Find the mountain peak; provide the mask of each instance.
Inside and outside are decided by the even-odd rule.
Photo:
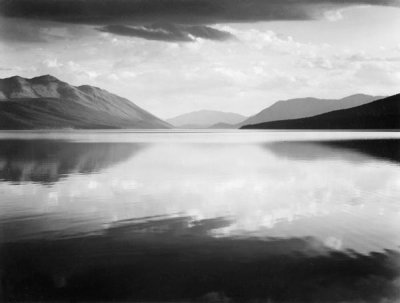
[[[360,101],[364,100],[368,102],[371,102],[376,100],[385,98],[385,96],[374,96],[358,93],[360,94],[354,94],[343,98],[338,101],[342,101],[340,102],[345,103],[352,106],[356,106],[361,105],[360,102]],[[366,102],[361,102],[364,103]]]
[[[1,80],[15,82],[39,82],[37,81],[44,82],[63,82],[51,75],[47,74],[45,75],[43,75],[35,77],[29,79],[29,78],[22,77],[18,75],[2,79],[0,79]]]
[[[358,94],[353,94],[345,97],[339,100],[344,101],[358,99],[369,99],[374,100],[384,98],[384,96],[373,96],[361,93],[356,93]]]
[[[27,80],[27,79],[17,75],[14,76],[2,79],[0,79],[1,80],[3,80],[9,82],[23,82]]]
[[[303,118],[317,115],[336,110],[349,108],[365,104],[381,98],[382,97],[371,96],[363,94],[354,94],[356,95],[349,96],[342,99],[320,99],[311,97],[291,99],[283,101],[279,101],[261,111],[255,115],[242,122],[241,125],[249,125],[281,120],[286,120]]]
[[[358,97],[369,96],[367,94],[359,93],[355,93],[357,94],[353,94],[343,98],[343,99],[348,98],[354,97]]]
[[[45,74],[47,75],[44,75],[32,78],[30,80],[34,82],[62,82],[57,78],[49,74]]]
[[[0,79],[0,129],[59,128],[169,128],[172,126],[147,112],[128,100],[98,88],[92,87],[87,85],[76,87],[62,81],[51,75],[43,75],[29,79],[18,76],[11,77],[6,79]]]
[[[194,128],[207,128],[211,126],[219,123],[232,124],[236,124],[244,120],[246,117],[236,113],[219,111],[217,110],[209,110],[203,109],[183,114],[166,120],[168,122],[177,127]]]
[[[306,117],[291,119],[285,119],[270,121],[244,126],[241,128],[248,129],[321,129],[330,130],[337,129],[341,130],[356,129],[370,130],[375,129],[383,130],[396,129],[400,129],[399,117],[400,103],[400,94],[372,101],[368,100],[364,100],[354,107],[354,103],[349,107],[347,103],[339,102],[336,100],[332,101],[340,104],[342,108],[332,109],[321,114]],[[344,103],[347,107],[343,108]],[[371,96],[364,95],[370,98]]]

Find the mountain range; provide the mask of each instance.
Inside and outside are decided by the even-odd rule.
[[[179,128],[198,128],[209,128],[217,124],[221,124],[234,125],[240,123],[248,117],[235,113],[210,110],[201,110],[183,114],[166,120],[169,123]]]
[[[291,99],[283,101],[279,101],[275,103],[256,114],[250,117],[237,125],[235,128],[240,128],[241,126],[266,122],[281,120],[294,119],[308,117],[336,110],[349,108],[364,104],[383,98],[380,96],[373,96],[362,94],[356,94],[340,99],[330,99],[306,98],[301,98]]]
[[[294,119],[308,117],[336,110],[349,108],[368,103],[384,97],[378,96],[373,96],[362,94],[356,94],[340,99],[299,98],[282,101],[278,101],[254,115],[247,117],[238,114],[219,111],[203,110],[187,113],[165,120],[176,127],[181,128],[196,129],[200,128],[223,129],[235,129],[240,128],[245,125],[249,125],[272,121]]]
[[[102,89],[88,85],[84,85],[75,87],[52,76],[46,75],[29,79],[16,76],[0,80],[0,129],[58,129],[62,128],[91,129],[138,128],[171,128],[171,125],[139,107],[130,101]]]
[[[337,100],[331,99],[304,98],[292,99],[277,102],[254,115],[249,117],[234,113],[210,110],[203,110],[187,113],[164,121],[141,108],[129,100],[118,96],[100,88],[87,85],[73,86],[50,75],[45,75],[29,79],[16,76],[0,80],[0,129],[133,129],[192,128],[196,129],[203,128],[288,129],[400,129],[400,116],[399,95],[388,97],[372,96],[361,94],[354,95]]]
[[[273,121],[250,125],[246,125],[241,128],[246,129],[331,129],[400,129],[400,94],[381,99],[362,105],[346,109],[338,110],[322,114],[304,118]]]

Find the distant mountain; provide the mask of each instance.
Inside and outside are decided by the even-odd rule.
[[[266,122],[281,120],[294,119],[314,116],[320,114],[336,110],[345,109],[365,104],[385,97],[377,96],[372,96],[361,94],[357,94],[337,100],[333,99],[302,98],[295,99],[291,99],[284,101],[279,101],[255,115],[250,117],[239,124],[237,127],[240,127],[244,125],[256,124]]]
[[[69,128],[86,129],[151,128],[168,128],[172,126],[139,107],[128,100],[96,87],[85,85],[76,87],[49,75],[28,79],[16,76],[0,80],[0,129],[50,129]]]
[[[214,124],[208,127],[210,129],[237,129],[237,125],[236,124],[220,123],[216,123],[218,124]]]
[[[247,118],[239,114],[228,112],[217,111],[209,110],[201,110],[188,113],[166,120],[166,121],[175,126],[181,128],[207,128],[218,123],[237,124],[241,122]]]
[[[263,123],[243,126],[242,129],[377,129],[400,130],[400,94],[398,94],[393,96],[374,101],[370,103],[343,110],[338,110],[327,113],[305,118],[297,119],[274,121]]]

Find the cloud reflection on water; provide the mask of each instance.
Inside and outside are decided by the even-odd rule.
[[[76,174],[76,169],[63,169],[69,177],[48,187],[27,183],[12,189],[8,184],[0,184],[4,199],[1,208],[7,210],[3,213],[9,217],[24,215],[45,214],[49,219],[39,228],[22,229],[12,236],[16,238],[42,233],[48,231],[69,235],[81,231],[93,231],[108,226],[111,222],[158,215],[183,214],[199,220],[226,217],[232,218],[231,224],[213,231],[215,236],[249,236],[302,237],[312,235],[336,249],[354,249],[361,252],[367,252],[390,248],[398,248],[400,240],[397,232],[400,228],[400,208],[396,202],[400,197],[400,174],[396,162],[398,158],[395,152],[400,141],[387,139],[366,141],[308,141],[272,142],[261,144],[216,143],[212,144],[184,143],[156,143],[146,144],[146,149],[132,157],[134,151],[140,150],[144,143],[80,143],[81,149],[67,147],[78,143],[65,143],[61,145],[63,152],[54,154],[58,162],[75,164],[67,167],[87,166],[94,163],[96,174],[91,173],[91,169],[79,170],[87,174]],[[41,147],[34,152],[26,154],[40,163]],[[111,164],[115,165],[109,169],[100,171]],[[360,233],[365,241],[359,241]],[[33,198],[27,201],[26,196]]]
[[[0,195],[0,264],[4,299],[17,301],[48,300],[189,301],[247,301],[256,300],[278,302],[389,302],[399,298],[400,193],[399,140],[325,140],[234,142],[224,141],[224,134],[218,134],[209,143],[160,141],[141,142],[116,142],[10,141],[0,153]]]
[[[0,260],[3,291],[0,295],[3,299],[14,301],[99,300],[104,301],[145,301],[260,302],[393,302],[400,297],[399,287],[400,256],[398,252],[388,251],[363,255],[355,253],[335,252],[325,247],[323,243],[313,237],[279,239],[235,238],[217,238],[209,236],[211,231],[228,223],[224,218],[198,221],[192,226],[188,217],[160,217],[128,222],[120,222],[98,234],[91,234],[61,239],[40,239],[6,243],[0,243]]]

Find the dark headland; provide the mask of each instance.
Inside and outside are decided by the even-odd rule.
[[[374,101],[370,103],[346,109],[333,111],[326,113],[305,118],[273,121],[248,125],[244,125],[241,129],[321,129],[319,130],[340,129],[387,130],[396,130],[400,129],[400,94]]]

